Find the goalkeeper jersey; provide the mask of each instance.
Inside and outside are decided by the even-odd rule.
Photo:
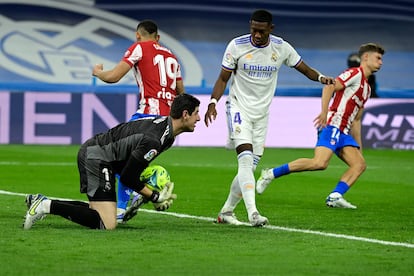
[[[143,169],[162,152],[171,147],[175,139],[172,132],[172,121],[170,117],[159,116],[157,117],[147,117],[125,123],[122,123],[104,133],[98,134],[86,141],[81,147],[80,152],[86,152],[86,167],[89,160],[100,160],[111,164],[114,173],[119,174],[123,183],[129,186],[134,185],[139,182],[139,177]],[[131,180],[132,183],[126,183],[123,179]]]

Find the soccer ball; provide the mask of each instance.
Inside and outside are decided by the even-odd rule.
[[[159,165],[150,165],[141,173],[140,177],[140,181],[145,183],[145,184],[150,190],[161,191],[170,180],[170,176],[167,170],[163,167]]]

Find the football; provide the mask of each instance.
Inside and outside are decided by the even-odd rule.
[[[161,191],[170,180],[170,176],[167,170],[163,167],[159,165],[150,165],[141,173],[140,177],[140,181],[145,183],[148,188],[152,190],[159,191]]]

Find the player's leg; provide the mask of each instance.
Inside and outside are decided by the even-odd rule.
[[[231,224],[238,225],[242,224],[237,218],[233,212],[236,207],[242,198],[242,194],[238,179],[238,174],[233,179],[228,197],[219,214],[217,220],[218,223],[226,223]],[[261,156],[253,155],[253,170],[255,170],[260,160]]]
[[[251,120],[242,112],[235,112],[233,115],[233,121],[235,126],[235,130],[233,133],[236,149],[238,162],[238,173],[237,175],[239,184],[250,223],[254,226],[261,226],[267,224],[268,222],[267,218],[260,215],[256,207],[255,188],[255,182],[254,171],[258,161],[257,156],[263,155],[263,145],[264,145],[267,128],[267,116],[259,120]]]
[[[366,169],[366,163],[364,158],[361,152],[358,148],[350,146],[349,146],[342,148],[341,154],[341,158],[349,167],[347,171],[342,175],[341,180],[342,181],[348,184],[350,188],[357,180],[360,176]]]
[[[237,175],[233,178],[228,196],[217,218],[217,223],[222,223],[229,224],[238,225],[242,224],[237,218],[235,214],[234,215],[234,210],[242,198],[242,195]]]
[[[50,214],[57,215],[81,225],[94,229],[114,229],[116,226],[116,204],[115,181],[109,166],[95,162],[86,165],[83,160],[78,159],[81,187],[81,191],[87,191],[90,204],[79,201],[71,201],[53,200],[41,195],[37,195],[31,205],[26,215],[24,226],[25,229],[30,229],[35,222],[40,219],[46,214]],[[84,168],[88,165],[88,169]]]
[[[95,210],[97,211],[105,229],[110,230],[115,229],[117,225],[116,214],[116,202],[114,201],[91,201],[90,204],[91,209]]]
[[[264,191],[272,181],[274,179],[294,172],[311,171],[320,170],[324,170],[328,167],[330,159],[332,158],[333,154],[337,147],[337,143],[339,140],[339,136],[336,135],[338,129],[329,127],[325,127],[320,134],[319,132],[318,140],[316,146],[314,150],[314,156],[311,158],[300,158],[280,166],[269,169],[262,170],[261,174],[256,184],[256,189],[259,194],[263,193]]]
[[[116,227],[116,204],[115,179],[110,165],[104,162],[97,160],[90,160],[86,159],[86,154],[88,145],[84,144],[78,152],[78,168],[80,176],[80,189],[82,193],[87,193],[91,205],[77,201],[67,201],[53,200],[41,195],[37,195],[26,214],[24,229],[30,229],[34,223],[46,214],[51,214],[58,215],[81,225],[94,229],[112,229]],[[93,141],[90,141],[91,145],[93,145]]]
[[[119,176],[120,175],[116,175],[117,180],[117,218],[118,222],[122,221],[129,202],[132,190],[127,187],[120,181]]]
[[[218,215],[217,222],[220,223],[225,223],[237,225],[243,224],[235,217],[234,210],[240,201],[242,196],[238,180],[237,173],[232,181],[230,186],[229,193],[225,202]],[[234,126],[232,110],[234,110],[234,106],[232,106],[228,101],[226,104],[227,126],[228,131],[227,146],[225,146],[229,149],[235,149],[233,137]]]
[[[341,137],[340,146],[341,149],[338,153],[338,157],[342,160],[349,166],[345,173],[344,173],[331,193],[327,198],[326,203],[328,206],[333,207],[350,208],[354,209],[357,207],[343,199],[344,195],[356,181],[359,177],[366,169],[366,165],[365,160],[360,150],[358,145],[351,135],[347,135],[343,134]]]
[[[248,219],[253,226],[262,226],[268,223],[268,219],[260,215],[258,211],[256,206],[255,193],[255,180],[253,172],[253,150],[251,144],[242,144],[237,147],[238,157],[238,180],[243,198],[248,215]]]
[[[116,228],[116,192],[115,177],[113,173],[112,168],[109,163],[98,160],[86,160],[81,156],[78,160],[78,164],[81,186],[81,190],[87,193],[89,201],[89,207],[83,206],[66,206],[61,202],[56,202],[56,206],[52,205],[51,212],[53,214],[59,215],[82,225],[95,229],[105,229],[110,230]],[[76,210],[78,214],[74,214]]]
[[[288,173],[307,171],[324,170],[328,167],[331,158],[333,154],[332,150],[323,146],[315,147],[313,158],[300,158],[295,160],[288,163]],[[282,176],[277,174],[276,174],[276,177]]]
[[[82,225],[95,229],[114,229],[116,226],[116,196],[115,177],[111,165],[108,163],[100,160],[86,159],[87,146],[82,146],[82,147],[78,155],[78,167],[80,178],[81,192],[87,194],[89,201],[89,207],[83,206],[78,206],[78,208],[63,205],[62,203],[56,204],[56,208],[51,208],[51,213],[64,217]],[[73,214],[77,209],[78,215]]]
[[[36,221],[43,218],[46,214],[50,214],[59,215],[69,220],[84,226],[94,229],[105,229],[104,223],[101,219],[100,215],[96,210],[89,208],[89,205],[87,203],[78,201],[70,201],[52,200],[42,195],[38,194],[35,199],[32,203],[28,210],[25,218],[24,229],[30,229]],[[115,201],[113,204],[115,205]]]

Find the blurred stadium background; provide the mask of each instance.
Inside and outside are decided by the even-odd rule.
[[[222,55],[228,41],[234,37],[249,32],[248,20],[252,10],[259,8],[268,9],[274,15],[275,33],[291,43],[308,63],[328,75],[335,76],[345,69],[348,55],[357,50],[361,43],[378,42],[386,48],[383,69],[376,74],[378,99],[370,100],[364,118],[364,144],[375,148],[414,149],[414,26],[414,2],[407,0],[383,1],[274,1],[231,1],[153,1],[99,0],[58,1],[0,0],[0,144],[78,144],[91,135],[128,119],[135,109],[137,89],[132,75],[117,84],[108,85],[91,78],[92,64],[103,63],[106,68],[111,68],[120,60],[125,50],[134,42],[136,25],[142,19],[153,19],[158,23],[161,33],[161,43],[174,50],[182,63],[185,82],[189,93],[197,94],[202,101],[201,111],[204,116],[205,105],[220,69]],[[275,101],[272,106],[272,129],[268,136],[268,147],[313,147],[315,136],[311,121],[318,111],[321,86],[308,80],[289,68],[281,68]],[[225,144],[226,129],[223,115],[209,131],[200,123],[194,136],[181,136],[176,145],[205,146],[221,146]]]

